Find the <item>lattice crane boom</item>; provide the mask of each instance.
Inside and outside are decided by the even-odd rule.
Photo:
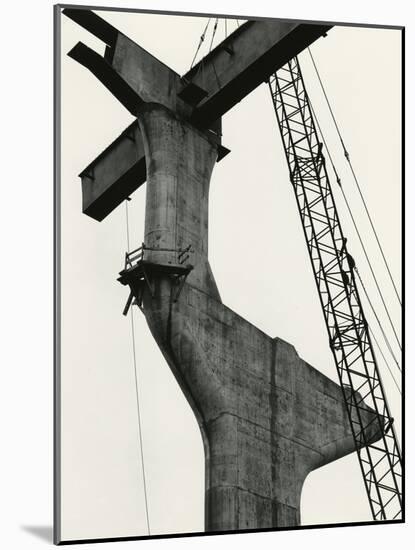
[[[330,346],[333,354],[343,392],[365,486],[374,520],[397,520],[402,518],[402,461],[395,430],[382,383],[355,278],[354,261],[347,249],[326,167],[322,143],[318,136],[310,102],[305,87],[298,59],[295,57],[270,78],[269,85],[285,152],[315,279],[328,333]],[[368,406],[374,411],[369,422],[364,423],[362,413]]]

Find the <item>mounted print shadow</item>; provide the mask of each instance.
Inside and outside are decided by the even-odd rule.
[[[401,433],[401,190],[402,29],[270,19],[239,19],[235,16],[156,13],[62,5],[55,7],[56,68],[56,237],[56,416],[55,543],[253,531],[403,520]],[[391,65],[391,77],[373,105],[376,82],[383,82],[383,55]],[[374,63],[359,62],[365,46]]]

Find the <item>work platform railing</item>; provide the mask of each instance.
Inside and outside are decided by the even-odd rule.
[[[150,262],[146,255],[149,252],[155,252],[168,253],[173,261],[167,261],[167,264],[183,266],[190,257],[191,245],[189,245],[185,248],[165,248],[149,247],[142,243],[142,245],[136,249],[130,252],[126,252],[125,257],[125,270],[131,269],[146,261],[157,266],[157,262]]]
[[[141,246],[125,254],[124,270],[119,273],[118,281],[122,284],[130,286],[130,293],[122,314],[126,316],[132,304],[135,304],[142,309],[143,294],[146,286],[149,290],[151,297],[155,296],[155,279],[161,275],[166,275],[170,277],[172,281],[172,300],[177,302],[187,276],[194,267],[188,262],[192,250],[191,246],[176,248],[150,247],[143,242]]]

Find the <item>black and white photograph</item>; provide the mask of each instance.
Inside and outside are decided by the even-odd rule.
[[[402,133],[403,31],[402,27],[229,16],[141,12],[56,5],[58,177],[56,195],[57,260],[56,459],[55,543],[268,530],[403,521],[402,420]]]
[[[0,480],[1,548],[27,550],[67,544],[87,549],[140,547],[144,550],[252,549],[331,550],[411,548],[414,534],[412,465],[415,459],[411,420],[414,416],[414,249],[415,107],[415,16],[405,0],[366,2],[208,0],[102,0],[96,4],[22,0],[4,4],[2,22],[2,192],[2,363]]]

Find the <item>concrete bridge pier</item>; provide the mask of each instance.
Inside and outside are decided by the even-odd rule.
[[[270,337],[228,308],[222,302],[208,260],[208,203],[210,178],[217,155],[217,139],[210,131],[202,132],[161,105],[147,104],[140,108],[138,119],[144,145],[147,170],[145,244],[152,248],[178,248],[192,245],[193,253],[191,260],[193,267],[176,302],[173,298],[175,283],[170,275],[155,272],[152,276],[153,296],[147,287],[143,297],[143,309],[150,329],[196,416],[204,443],[206,472],[205,489],[206,531],[217,531],[294,526],[300,524],[300,502],[302,486],[308,473],[355,450],[341,388],[300,358],[292,346],[280,339]],[[149,251],[153,262],[167,262],[169,252]],[[381,435],[373,430],[368,436],[375,441]],[[369,418],[372,413],[367,409],[361,413]]]

